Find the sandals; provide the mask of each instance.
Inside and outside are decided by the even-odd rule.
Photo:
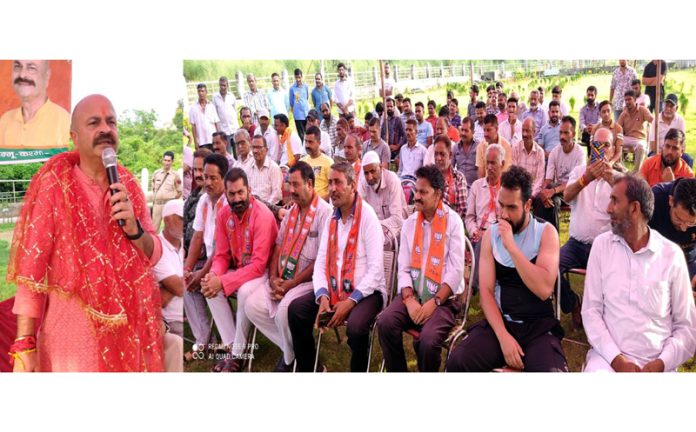
[[[231,358],[227,358],[219,361],[215,364],[211,370],[211,372],[240,372],[242,369],[242,361],[238,359]]]

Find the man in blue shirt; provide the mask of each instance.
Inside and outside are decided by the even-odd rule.
[[[302,82],[302,71],[298,68],[294,70],[295,84],[289,88],[289,94],[290,108],[292,109],[296,127],[300,140],[304,140],[306,125],[306,119],[309,109],[309,90],[307,85]]]
[[[311,95],[314,108],[320,111],[322,103],[328,103],[330,111],[332,107],[332,94],[331,90],[324,85],[323,81],[323,77],[321,73],[315,73],[315,87],[312,91]]]

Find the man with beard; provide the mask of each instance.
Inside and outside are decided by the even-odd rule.
[[[634,153],[634,173],[639,170],[647,150],[647,144],[646,123],[649,124],[653,122],[653,117],[648,110],[644,107],[637,105],[635,99],[635,93],[632,89],[625,93],[624,99],[625,101],[625,107],[616,123],[622,127],[624,136],[624,147],[629,151]]]
[[[282,350],[283,355],[277,363],[275,371],[291,371],[295,356],[288,320],[288,306],[296,299],[312,291],[312,273],[322,233],[331,214],[331,207],[325,200],[320,199],[314,188],[314,170],[306,162],[300,161],[289,170],[288,180],[291,198],[294,204],[286,213],[281,224],[270,261],[268,283],[261,289],[255,290],[245,302],[245,311],[252,323],[269,339]]]
[[[563,194],[570,174],[575,167],[587,165],[586,159],[581,147],[574,142],[576,124],[574,118],[567,116],[561,120],[560,132],[560,145],[553,149],[549,156],[544,183],[541,191],[534,199],[534,215],[549,222],[557,229],[559,222],[558,218]]]
[[[330,135],[322,129],[320,127],[320,123],[319,114],[316,110],[312,109],[308,113],[306,121],[307,121],[306,126],[308,128],[311,126],[313,126],[320,130],[320,151],[329,157],[332,157],[332,143]],[[305,141],[306,143],[306,136]]]
[[[531,176],[522,168],[514,166],[502,176],[498,201],[501,208],[501,217],[483,236],[480,256],[479,273],[480,305],[486,318],[470,328],[467,337],[453,350],[447,362],[447,371],[486,372],[506,365],[517,370],[547,372],[563,372],[568,370],[561,342],[564,333],[559,321],[555,318],[552,297],[555,290],[558,269],[559,245],[558,232],[549,224],[532,217],[530,212],[532,192]]]
[[[478,101],[475,107],[475,114],[474,135],[474,139],[478,142],[483,142],[485,138],[483,129],[484,127],[484,119],[486,115],[486,104],[482,101]]]
[[[414,120],[417,118],[411,108],[411,102],[410,98],[403,98],[402,103],[403,110],[401,112],[400,119],[401,117],[402,124],[405,129],[406,123],[408,120]]]
[[[398,155],[401,147],[406,141],[405,131],[402,121],[395,113],[395,99],[389,98],[386,103],[386,108],[387,116],[382,123],[381,132],[381,139],[386,141],[389,147],[390,153],[390,160],[394,160]]]
[[[470,87],[469,93],[470,101],[467,107],[467,116],[471,118],[475,117],[475,108],[478,101],[477,99],[479,94],[479,87],[475,84]]]
[[[224,205],[224,176],[229,166],[226,158],[218,154],[209,154],[203,161],[204,194],[200,197],[196,206],[192,228],[194,232],[191,238],[186,259],[184,265],[184,275],[187,291],[184,297],[184,307],[197,345],[195,349],[201,349],[209,342],[210,334],[210,327],[206,303],[218,330],[222,344],[221,350],[227,350],[232,346],[236,330],[234,318],[232,311],[226,298],[222,292],[213,297],[206,297],[201,292],[201,280],[211,270],[215,248],[215,238],[216,218],[217,214]],[[224,363],[220,363],[213,371],[220,371]]]
[[[459,128],[462,119],[458,112],[458,100],[455,98],[451,98],[448,103],[449,114],[448,123],[455,128]]]
[[[552,100],[549,105],[548,116],[549,114],[549,121],[542,128],[539,134],[540,138],[538,142],[540,146],[544,149],[546,159],[548,159],[550,153],[560,142],[560,105],[557,101]]]
[[[648,133],[651,153],[654,153],[658,148],[662,150],[665,140],[665,136],[669,130],[673,128],[680,130],[685,133],[686,131],[684,119],[677,113],[678,109],[678,98],[676,94],[669,94],[665,99],[664,104],[664,108],[658,117],[659,127],[657,143],[654,134],[654,123],[650,125]],[[690,156],[685,153],[682,156],[691,168],[693,161]]]
[[[13,60],[11,77],[14,90],[21,103],[20,107],[7,111],[0,119],[0,149],[12,148],[17,149],[60,148],[67,148],[70,137],[70,114],[62,107],[54,103],[48,98],[47,89],[51,73],[49,60]]]
[[[654,211],[649,223],[650,228],[657,230],[666,238],[680,246],[686,259],[692,288],[696,290],[696,179],[679,179],[672,182],[658,184],[652,187],[655,203]]]
[[[356,182],[360,180],[362,171],[361,164],[361,159],[363,144],[359,137],[351,134],[346,137],[344,145],[344,159],[351,164],[354,170]]]
[[[642,88],[641,85],[641,81],[638,79],[634,79],[631,83],[631,89],[635,92],[636,96],[636,104],[643,107],[647,108],[651,105],[651,101],[649,96],[645,93],[641,93]]]
[[[318,325],[320,318],[326,313],[334,313],[325,327],[335,328],[346,323],[348,343],[352,350],[351,371],[366,371],[368,367],[369,331],[386,298],[383,262],[383,236],[377,216],[371,206],[363,204],[362,198],[358,195],[354,169],[348,162],[338,162],[331,167],[330,180],[330,196],[336,210],[323,229],[312,278],[315,290],[298,298],[290,304],[288,318],[296,355],[297,371],[312,371],[316,353],[312,328]]]
[[[589,156],[592,130],[594,125],[599,122],[600,111],[598,106],[595,102],[597,90],[595,86],[591,85],[586,89],[586,104],[580,109],[579,118],[581,137],[581,145],[587,146],[588,157]]]
[[[507,120],[509,115],[507,111],[507,95],[501,91],[497,96],[497,102],[498,112],[496,115],[499,124],[500,124]]]
[[[417,329],[421,334],[413,343],[417,355],[419,372],[438,372],[440,367],[442,346],[455,322],[455,317],[461,307],[454,297],[464,291],[464,229],[461,218],[444,202],[446,180],[439,169],[430,165],[419,168],[416,173],[415,212],[406,221],[402,230],[398,262],[398,293],[389,306],[379,317],[378,322],[380,342],[387,370],[391,372],[407,372],[407,366],[403,345],[403,330]],[[449,139],[439,136],[434,145],[442,146],[440,139]]]
[[[417,123],[417,140],[422,146],[427,147],[432,144],[433,137],[433,133],[434,129],[430,123],[424,119],[424,106],[422,102],[416,102],[415,107],[415,116]]]
[[[434,149],[434,163],[444,178],[444,186],[442,199],[445,204],[455,211],[463,221],[466,214],[467,194],[468,189],[466,179],[463,173],[455,169],[452,165],[452,144],[448,137],[444,135],[438,135],[433,145]]]
[[[221,371],[237,372],[241,370],[248,336],[252,325],[247,315],[245,305],[247,299],[258,289],[262,289],[268,282],[267,265],[278,230],[273,214],[266,206],[256,201],[251,195],[246,174],[241,168],[232,168],[225,176],[225,196],[228,206],[224,206],[218,211],[215,221],[215,252],[211,268],[201,281],[201,293],[209,299],[223,294],[225,298],[236,293],[237,298],[236,329],[231,357],[223,360],[219,367]]]
[[[211,152],[207,149],[200,149],[193,154],[193,162],[192,166],[194,187],[184,204],[184,234],[183,241],[184,253],[185,259],[188,255],[191,242],[195,232],[194,225],[196,210],[199,200],[204,194],[205,181],[203,176],[204,168],[204,160]],[[186,290],[184,294],[184,309],[195,340],[195,349],[208,343],[210,336],[210,323],[207,312],[205,300],[198,291],[192,291]],[[199,248],[199,255],[194,259],[191,260],[194,262],[201,261],[206,262],[205,248]],[[191,352],[187,352],[184,358],[188,361],[193,360]]]
[[[398,239],[403,222],[408,216],[407,203],[401,185],[399,177],[393,172],[381,167],[379,158],[374,151],[367,152],[362,161],[362,168],[363,174],[358,181],[358,193],[375,211],[381,224],[385,239],[385,244],[391,244],[392,240]]]
[[[343,118],[339,118],[336,123],[336,139],[332,150],[332,154],[334,158],[339,157],[345,157],[344,148],[344,142],[350,130],[348,122]]]
[[[337,136],[337,119],[332,116],[330,104],[325,102],[320,105],[320,111],[322,116],[321,121],[319,126],[321,130],[329,135],[330,139],[331,147],[332,151],[333,151],[337,144],[336,140]],[[328,156],[332,156],[332,152],[331,151]]]
[[[682,157],[685,150],[685,136],[683,131],[674,128],[669,130],[665,136],[662,152],[647,159],[642,165],[640,169],[641,176],[648,182],[651,187],[662,182],[671,182],[678,178],[691,178],[694,176],[692,171]]]
[[[549,107],[551,106],[551,102],[556,101],[559,105],[559,110],[560,116],[564,116],[568,115],[568,108],[566,104],[562,100],[562,90],[560,86],[557,85],[552,88],[552,99],[549,103]]]
[[[607,211],[611,219],[612,232],[603,233],[594,240],[588,262],[582,310],[585,332],[591,347],[587,354],[584,372],[654,372],[673,371],[693,355],[696,348],[696,310],[690,287],[687,266],[680,248],[648,225],[654,209],[653,193],[646,181],[631,174],[618,179],[613,186]]]
[[[391,156],[390,148],[385,141],[381,138],[379,133],[380,127],[380,122],[379,118],[375,117],[369,122],[368,129],[370,133],[370,139],[364,143],[363,150],[363,155],[369,151],[375,151],[379,156],[383,168],[388,168]],[[398,122],[399,126],[401,123],[399,120]]]
[[[589,255],[594,239],[600,234],[610,230],[610,223],[609,216],[606,211],[615,176],[618,172],[613,171],[609,161],[612,157],[613,148],[611,144],[613,137],[608,129],[602,128],[597,131],[594,140],[605,148],[604,158],[596,161],[588,166],[578,166],[571,171],[563,197],[570,206],[569,238],[560,251],[559,267],[561,275],[573,268],[586,268]],[[572,291],[569,281],[563,276],[561,282],[561,308],[564,313],[572,313],[572,324],[575,329],[582,327],[581,306],[580,298]]]
[[[49,159],[31,179],[14,232],[8,267],[7,281],[17,285],[13,312],[17,317],[17,337],[9,352],[15,371],[162,371],[162,328],[160,294],[149,268],[161,258],[162,247],[151,221],[145,198],[136,178],[124,168],[117,165],[119,182],[110,184],[102,157],[103,152],[118,149],[119,139],[116,114],[108,98],[95,94],[83,98],[73,109],[70,134],[76,150],[59,154]],[[37,321],[40,317],[43,321],[37,335]]]

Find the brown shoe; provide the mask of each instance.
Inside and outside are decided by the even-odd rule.
[[[578,296],[578,303],[572,311],[571,313],[572,315],[571,325],[573,330],[575,331],[579,330],[583,328],[582,315],[581,316],[582,304],[582,298]]]

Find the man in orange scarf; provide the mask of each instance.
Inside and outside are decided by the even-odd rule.
[[[161,257],[161,244],[155,233],[143,195],[136,179],[123,167],[118,167],[119,182],[110,185],[101,157],[106,148],[118,149],[117,117],[110,101],[102,95],[90,95],[77,104],[72,115],[70,135],[77,151],[62,153],[50,159],[32,179],[15,231],[8,271],[8,280],[19,285],[13,311],[17,316],[17,340],[11,349],[15,371],[161,371],[163,335],[159,290],[148,268]],[[43,315],[43,322],[36,337],[35,320]]]
[[[383,264],[383,235],[379,221],[374,211],[356,192],[355,169],[346,161],[332,164],[329,180],[330,197],[336,209],[323,230],[313,274],[314,291],[298,298],[289,305],[288,319],[295,349],[298,371],[312,371],[316,353],[312,331],[313,325],[317,325],[324,314],[333,314],[325,327],[334,328],[347,323],[348,345],[352,348],[351,371],[366,371],[368,366],[369,332],[377,314],[386,302],[386,295]]]
[[[421,331],[414,343],[419,371],[438,372],[440,367],[441,346],[455,322],[455,316],[461,306],[452,297],[464,291],[463,271],[464,267],[464,229],[462,221],[456,212],[444,203],[443,197],[446,186],[445,180],[440,170],[431,164],[420,168],[416,171],[415,212],[405,221],[401,233],[401,244],[398,261],[398,294],[378,320],[380,342],[387,369],[391,372],[407,372],[407,365],[403,346],[402,331],[412,328]]]

